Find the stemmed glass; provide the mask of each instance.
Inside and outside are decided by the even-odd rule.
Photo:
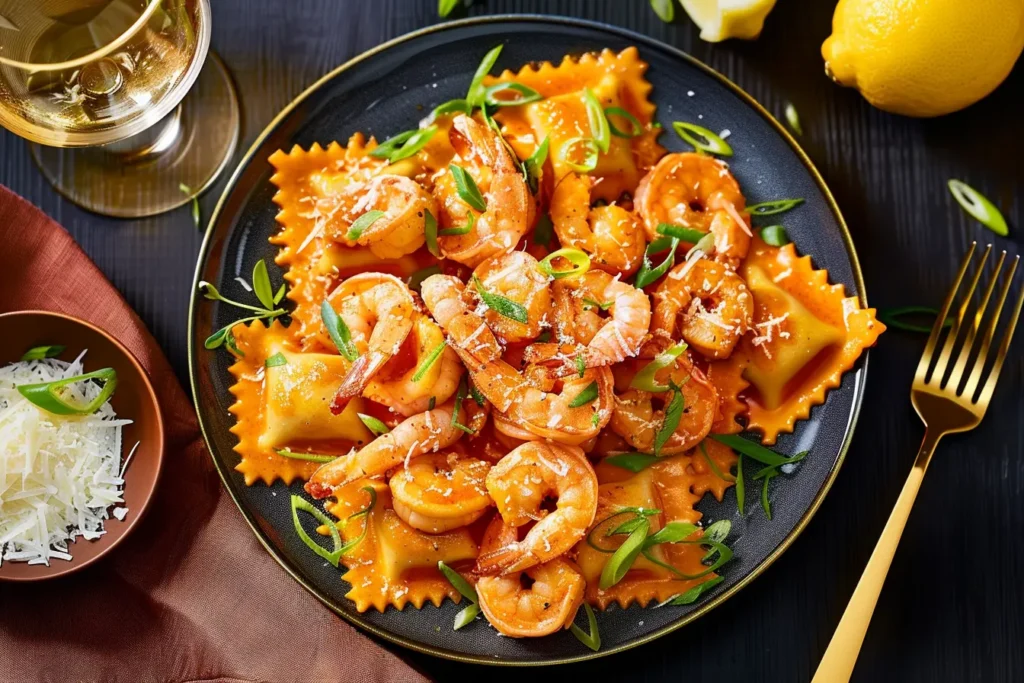
[[[222,62],[214,56],[207,62],[211,31],[210,0],[0,0],[0,125],[31,142],[31,153],[45,176],[63,196],[94,212],[121,217],[147,216],[167,211],[190,201],[216,178],[235,151],[239,130],[239,108],[234,86]]]

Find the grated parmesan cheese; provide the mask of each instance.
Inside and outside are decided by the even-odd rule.
[[[85,416],[57,416],[37,407],[16,391],[17,385],[55,381],[83,374],[83,354],[71,363],[50,359],[16,363],[0,369],[0,561],[16,561],[48,565],[52,559],[71,560],[68,543],[80,536],[87,540],[97,539],[105,533],[104,524],[110,517],[111,506],[123,503],[122,427],[132,422],[118,418],[108,402],[93,414]],[[100,393],[102,387],[89,381],[67,387],[66,399],[86,403]],[[122,505],[113,510],[114,516],[123,520],[129,509]]]

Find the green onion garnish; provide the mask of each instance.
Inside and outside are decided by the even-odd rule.
[[[995,233],[1001,236],[1008,236],[1008,227],[1004,217],[996,206],[982,194],[964,182],[954,179],[950,179],[947,184],[950,191],[956,200],[964,210]]]
[[[440,18],[446,18],[459,4],[459,0],[438,0],[438,14]]]
[[[565,142],[560,149],[559,157],[570,169],[579,173],[588,173],[596,168],[598,160],[599,151],[599,146],[593,139],[580,137],[575,137]],[[570,156],[576,146],[582,146],[586,155],[583,161],[579,163],[570,160]]]
[[[801,204],[805,201],[802,197],[794,199],[785,199],[763,202],[747,206],[744,212],[753,216],[761,216],[778,214],[789,210]]]
[[[761,239],[766,243],[772,246],[781,247],[789,243],[790,241],[783,226],[779,225],[766,226],[760,230]]]
[[[600,650],[601,644],[601,639],[597,623],[596,617],[593,610],[589,604],[584,603],[583,607],[587,617],[589,634],[573,622],[570,626],[570,630],[577,639],[591,650],[596,652]]]
[[[269,357],[265,361],[265,367],[270,368],[282,366],[288,364],[286,357],[280,351]]]
[[[431,396],[429,397],[428,406],[428,410],[434,410],[436,405],[436,396]]]
[[[678,238],[682,242],[690,244],[696,244],[709,233],[706,233],[693,228],[673,224],[661,223],[656,227],[656,232],[662,235]]]
[[[608,122],[603,109],[597,97],[590,88],[584,88],[584,101],[592,134],[592,138],[598,149],[603,153],[608,153],[610,146],[610,142],[611,134]]]
[[[895,308],[883,309],[878,312],[878,318],[888,326],[907,331],[926,333],[930,333],[932,326],[924,326],[902,321],[900,317],[914,315],[927,316],[933,319],[937,318],[940,312],[934,308],[919,306],[907,306]],[[948,327],[952,325],[952,317],[947,317],[942,327]]]
[[[806,455],[806,451],[791,457],[782,456],[759,444],[734,434],[711,434],[712,438],[752,459],[765,465],[778,466],[801,461]]]
[[[341,355],[351,362],[358,359],[359,353],[351,339],[351,333],[346,323],[335,311],[326,298],[321,305],[321,317],[332,341]]]
[[[741,516],[745,514],[745,488],[742,465],[743,459],[742,453],[738,454],[736,478],[736,490],[738,510]]]
[[[486,88],[484,100],[487,105],[498,108],[512,106],[516,106],[538,101],[544,98],[536,90],[516,82],[501,82]]]
[[[483,81],[495,64],[501,52],[503,45],[498,45],[490,50],[484,57],[478,67],[470,84],[466,97],[467,102],[474,108],[483,107],[486,90],[483,85]]]
[[[654,456],[660,455],[661,449],[669,439],[673,435],[679,424],[685,405],[684,397],[680,388],[673,385],[673,394],[665,410],[662,424],[654,438],[653,449]]]
[[[438,561],[438,568],[444,576],[452,585],[470,604],[457,615],[454,624],[454,630],[458,630],[473,621],[480,611],[478,604],[479,598],[474,586],[453,569],[446,565],[443,561]]]
[[[450,164],[449,169],[455,181],[458,194],[463,201],[470,206],[475,209],[482,212],[486,210],[486,202],[472,176],[461,167],[455,164]]]
[[[336,455],[320,454],[297,452],[293,451],[289,448],[275,450],[278,455],[286,458],[321,463],[327,463],[336,459],[341,456]]]
[[[761,505],[767,519],[770,521],[772,518],[771,508],[769,498],[769,482],[777,473],[775,474],[771,474],[763,478],[761,497]]]
[[[456,615],[453,626],[453,630],[458,630],[473,622],[480,613],[481,611],[480,607],[476,604],[470,603]]]
[[[643,132],[643,127],[637,118],[625,109],[618,107],[610,107],[603,110],[608,123],[610,133],[616,137],[633,138],[640,136]],[[629,125],[629,129],[625,131],[617,127],[611,119],[612,116],[623,117]]]
[[[505,297],[495,294],[486,291],[483,286],[478,277],[474,276],[473,279],[474,285],[482,301],[490,308],[500,315],[507,318],[525,325],[528,324],[528,314],[526,308],[522,305]]]
[[[599,552],[606,554],[612,554],[616,548],[605,548],[597,542],[602,538],[607,538],[623,527],[612,527],[611,521],[621,516],[629,514],[639,517],[651,517],[661,513],[660,509],[650,509],[630,506],[620,508],[602,520],[594,524],[586,538],[588,545]],[[636,528],[635,524],[630,528],[630,532]]]
[[[636,559],[642,549],[650,527],[649,521],[645,518],[641,518],[641,523],[630,533],[628,537],[611,556],[603,568],[600,576],[599,585],[600,590],[606,590],[617,584],[625,575]]]
[[[610,456],[601,461],[636,473],[638,473],[659,461],[659,457],[644,453],[634,452],[632,453],[624,453]]]
[[[666,367],[673,366],[678,358],[687,348],[687,343],[679,343],[659,354],[636,374],[630,384],[631,388],[654,393],[662,393],[668,391],[670,386],[659,384],[656,379],[656,373]]]
[[[539,187],[539,183],[543,173],[543,167],[547,159],[549,152],[549,138],[545,137],[541,143],[527,159],[523,162],[527,181],[533,194],[537,193]]]
[[[736,482],[736,478],[730,474],[728,475],[722,472],[718,466],[708,453],[703,441],[699,444],[699,448],[704,458],[712,472],[720,479],[727,482]]]
[[[791,103],[787,103],[785,110],[785,117],[791,129],[798,135],[802,135],[803,133],[799,117],[795,106]]]
[[[291,495],[291,508],[294,527],[301,540],[316,554],[331,563],[333,567],[338,567],[340,558],[365,538],[369,524],[365,521],[363,530],[359,536],[343,544],[337,528],[337,523],[309,502],[297,495]],[[300,510],[309,513],[318,521],[327,527],[332,539],[333,550],[329,551],[311,538],[302,527],[298,514]],[[377,497],[376,490],[372,487],[368,486],[361,489],[368,492],[370,496],[370,501],[367,507],[349,516],[347,522],[363,516],[368,516],[375,506]]]
[[[469,393],[472,398],[477,405],[481,408],[485,406],[485,398],[479,390],[472,382],[468,382],[469,388]]]
[[[645,548],[664,543],[676,543],[686,539],[698,531],[700,529],[695,525],[690,523],[680,522],[669,522],[661,529],[655,533],[648,536],[644,543]]]
[[[601,418],[601,413],[599,411],[594,413],[591,417],[591,425],[596,428],[600,422]]]
[[[579,377],[582,378],[584,377],[586,370],[586,366],[584,357],[583,353],[579,353],[576,358],[575,361],[577,372]]]
[[[676,606],[691,604],[695,602],[705,593],[723,581],[724,577],[720,576],[716,576],[697,585],[671,600],[668,604]]]
[[[676,0],[650,0],[650,5],[659,18],[665,23],[669,23],[674,20],[675,12],[674,4]]]
[[[681,138],[698,150],[722,156],[732,156],[733,152],[732,148],[723,138],[704,127],[690,123],[677,121],[672,124],[675,131]]]
[[[546,247],[551,241],[554,235],[553,228],[553,224],[549,215],[545,213],[538,218],[533,235],[533,240],[535,244]]]
[[[419,292],[423,281],[432,275],[441,273],[441,267],[436,264],[413,272],[409,277],[407,283],[411,291]],[[434,240],[436,249],[436,221],[434,224],[434,231],[435,235]]]
[[[603,311],[608,309],[615,305],[615,301],[599,302],[589,298],[585,297],[581,300],[583,301],[585,310],[593,309],[595,308]]]
[[[656,281],[675,265],[675,252],[679,244],[680,240],[674,237],[665,236],[656,239],[648,244],[644,254],[643,260],[635,278],[634,286],[641,289]],[[665,258],[658,266],[654,266],[651,261],[651,256],[667,249],[668,253]]]
[[[347,233],[346,238],[351,241],[357,241],[363,232],[363,231],[385,215],[385,212],[380,210],[371,210],[358,217],[351,225]]]
[[[428,371],[441,355],[447,344],[447,340],[444,340],[432,350],[417,369],[412,378],[413,383],[421,381]]]
[[[428,250],[435,258],[441,258],[437,240],[438,236],[438,228],[436,219],[429,210],[425,210],[425,239]]]
[[[476,216],[471,210],[468,214],[468,221],[465,226],[442,229],[435,232],[440,237],[464,235],[472,232],[476,221]],[[436,228],[436,221],[435,223],[435,230]]]
[[[376,436],[380,436],[389,433],[390,430],[385,423],[373,416],[361,413],[357,413],[357,416],[367,429]]]
[[[59,356],[67,347],[60,345],[46,345],[31,348],[21,357],[20,361],[31,361],[52,358]]]
[[[582,390],[572,400],[569,404],[569,408],[578,408],[586,405],[597,399],[599,394],[598,385],[595,380]]]
[[[454,99],[442,103],[433,109],[427,118],[427,122],[432,122],[441,116],[453,113],[459,113],[470,114],[473,110],[466,99]]]
[[[77,376],[50,382],[20,385],[16,387],[19,393],[26,399],[38,407],[56,415],[88,415],[94,413],[112,397],[118,382],[116,371],[112,368],[107,368]],[[84,405],[70,402],[61,396],[60,390],[69,385],[94,379],[103,383],[103,388],[96,397]]]
[[[562,248],[550,254],[538,263],[540,271],[550,277],[557,280],[565,277],[582,275],[590,269],[591,258],[584,252],[575,248]],[[553,261],[559,258],[567,260],[573,266],[567,270],[556,269],[553,265]]]
[[[430,125],[424,128],[405,131],[385,140],[367,154],[376,158],[385,158],[391,163],[410,157],[420,151],[429,141],[438,129],[436,125]]]
[[[266,310],[273,309],[275,304],[275,299],[267,267],[264,260],[260,259],[254,266],[252,288],[253,286],[253,292]]]

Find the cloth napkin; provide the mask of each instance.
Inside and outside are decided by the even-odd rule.
[[[39,308],[74,315],[105,329],[129,348],[147,370],[161,401],[167,436],[165,461],[158,489],[144,520],[108,557],[74,575],[36,583],[0,583],[0,681],[195,681],[220,680],[317,681],[422,681],[427,680],[398,657],[333,614],[290,577],[258,543],[221,483],[201,438],[194,410],[153,338],[131,308],[63,228],[33,206],[0,185],[0,312]]]

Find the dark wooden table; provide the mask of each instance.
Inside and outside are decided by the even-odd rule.
[[[1017,255],[1024,223],[1024,136],[1021,132],[1024,64],[990,97],[966,111],[926,122],[891,116],[870,107],[856,92],[831,85],[823,75],[820,45],[830,31],[833,1],[781,0],[758,41],[707,45],[687,19],[661,24],[644,0],[478,0],[468,14],[541,12],[586,18],[634,29],[681,48],[731,78],[779,116],[788,100],[798,108],[806,134],[800,140],[828,181],[854,233],[872,306],[939,305],[968,243],[991,241]],[[1024,574],[1024,334],[1020,334],[984,424],[974,433],[945,440],[920,494],[879,603],[854,676],[857,682],[1024,681],[1024,603],[1016,581]],[[839,478],[814,520],[793,547],[745,591],[698,622],[652,644],[605,660],[554,671],[490,670],[414,655],[414,663],[443,681],[598,676],[600,680],[806,681],[810,679],[911,466],[922,432],[907,395],[924,336],[890,330],[873,352],[866,395],[856,436]],[[243,150],[283,105],[326,71],[378,43],[437,21],[435,0],[214,0],[214,47],[232,70],[242,93]],[[203,236],[193,227],[188,208],[148,220],[120,221],[94,216],[61,199],[36,170],[23,142],[0,128],[0,181],[36,204],[67,227],[148,324],[186,384],[186,321],[194,263]],[[997,202],[1013,227],[1011,239],[997,238],[962,213],[945,188],[950,177],[962,178]],[[211,211],[223,182],[201,200],[204,216]]]

